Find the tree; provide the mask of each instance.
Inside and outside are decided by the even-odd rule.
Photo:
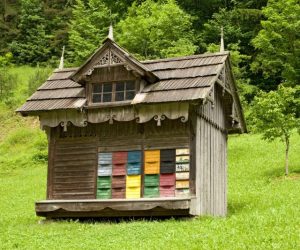
[[[17,63],[22,64],[36,64],[39,62],[46,62],[49,58],[50,54],[49,39],[45,32],[45,20],[43,16],[42,17],[43,10],[41,2],[38,0],[21,0],[21,11],[20,22],[19,26],[20,31],[19,35],[16,40],[12,42],[10,46],[15,59]]]
[[[297,114],[297,110],[299,110],[299,102],[296,97],[297,93],[297,88],[285,87],[280,84],[277,91],[270,91],[269,93],[261,92],[254,100],[251,112],[252,121],[254,125],[254,130],[263,134],[263,139],[271,141],[275,140],[276,138],[280,138],[285,144],[285,173],[287,176],[289,172],[288,167],[288,160],[290,145],[290,138],[292,131],[297,127],[300,134],[300,120]],[[300,90],[298,88],[298,93]]]
[[[134,54],[141,59],[151,58],[161,58],[178,56],[189,55],[193,54],[197,47],[193,44],[194,40],[194,36],[192,28],[192,17],[186,13],[172,0],[161,1],[155,2],[151,0],[147,0],[140,5],[135,3],[129,8],[127,17],[118,23],[116,35],[118,42]]]
[[[12,57],[12,53],[8,53],[3,56],[0,56],[0,101],[6,103],[4,104],[11,105],[12,103],[12,98],[16,84],[16,76],[11,74],[10,74],[8,70],[11,64]]]
[[[69,45],[72,52],[70,55],[71,59],[77,64],[82,63],[101,43],[103,39],[107,36],[111,18],[110,10],[104,3],[102,0],[88,0],[86,4],[83,0],[77,0],[73,10],[73,15],[70,26],[69,37]]]
[[[300,26],[299,18],[300,14],[300,9],[299,0],[269,0],[268,5],[262,10],[266,20],[261,22],[262,28],[258,35],[252,41],[258,53],[255,61],[252,65],[252,69],[256,71],[262,71],[265,77],[267,78],[274,75],[280,75],[283,79],[287,80],[290,85],[300,84],[300,32],[299,34]]]

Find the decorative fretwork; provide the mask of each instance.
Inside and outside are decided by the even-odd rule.
[[[123,62],[122,61],[113,51],[109,50],[110,51],[107,51],[103,57],[97,62],[99,63],[96,63],[96,66],[109,65],[119,64]]]
[[[110,52],[109,50],[99,61],[99,62],[95,64],[97,65],[105,65],[109,64],[110,55],[109,51]]]
[[[111,50],[107,50],[103,56],[97,61],[96,62],[91,68],[86,71],[85,75],[91,75],[95,67],[96,68],[98,66],[108,66],[112,65],[121,64],[123,63],[122,59]]]
[[[110,58],[111,62],[109,63],[114,64],[118,64],[122,63],[122,60],[116,55],[111,51],[111,57]]]

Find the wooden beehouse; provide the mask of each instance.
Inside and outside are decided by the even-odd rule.
[[[67,68],[54,71],[52,75],[18,110],[23,116],[31,115],[39,117],[41,126],[47,133],[49,145],[47,192],[46,200],[36,202],[36,214],[50,218],[65,217],[111,217],[134,216],[208,215],[225,216],[227,211],[227,134],[232,133],[244,133],[246,129],[241,106],[231,70],[229,53],[225,52],[140,62],[112,40],[107,38],[99,49],[80,68]]]

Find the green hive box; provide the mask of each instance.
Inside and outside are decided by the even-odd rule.
[[[159,175],[145,175],[144,178],[144,186],[151,187],[158,187],[159,185]]]
[[[100,187],[101,189],[106,188],[111,188],[111,177],[109,176],[100,176],[102,177],[98,177],[97,180],[97,186],[98,190]]]
[[[145,185],[144,192],[144,197],[146,198],[159,197],[159,187],[146,187]]]
[[[97,199],[111,199],[111,190],[110,188],[108,189],[97,189]]]

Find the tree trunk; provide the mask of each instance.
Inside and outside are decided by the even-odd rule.
[[[286,144],[285,159],[285,175],[287,176],[289,174],[288,163],[289,146],[289,137],[286,137],[285,140]]]

